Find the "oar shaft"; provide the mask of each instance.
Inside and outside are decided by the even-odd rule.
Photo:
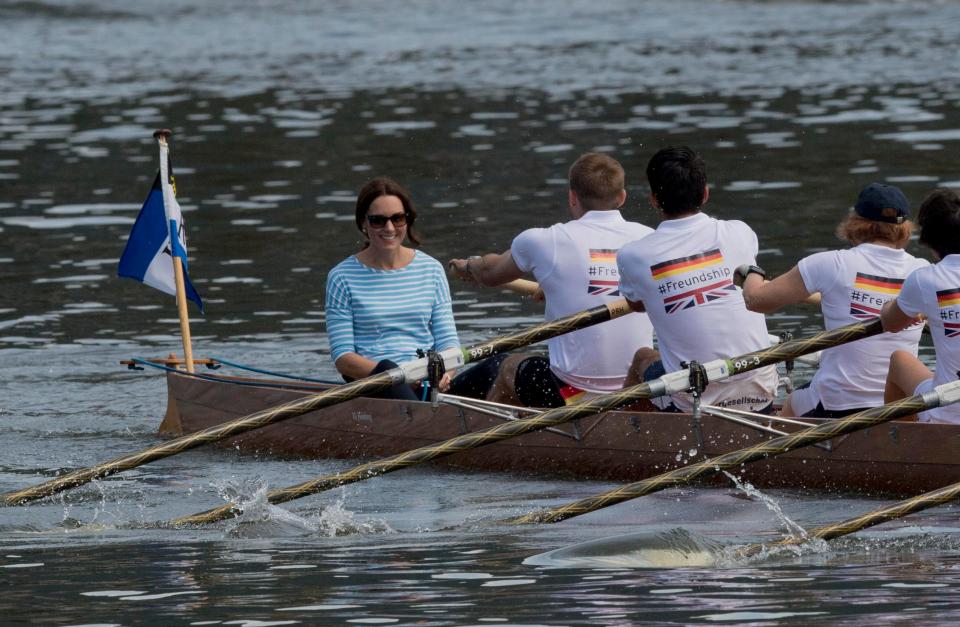
[[[465,434],[438,444],[419,448],[377,461],[367,463],[337,474],[324,476],[298,485],[268,492],[268,500],[275,504],[300,498],[339,486],[370,478],[481,446],[612,410],[639,400],[675,393],[685,389],[684,379],[690,371],[684,370],[651,382],[641,384],[579,403],[556,408],[530,418],[503,423],[482,431]],[[710,380],[717,380],[759,368],[804,354],[877,333],[880,329],[879,320],[874,323],[859,323],[803,339],[793,340],[730,360],[712,363]],[[209,511],[175,520],[172,524],[204,524],[237,515],[236,505],[231,503]]]
[[[19,505],[81,485],[93,480],[111,475],[195,448],[204,444],[219,441],[258,428],[368,394],[373,394],[390,388],[396,381],[389,371],[311,395],[225,423],[211,427],[93,466],[75,471],[41,484],[1,495],[4,505]]]
[[[607,411],[642,398],[649,397],[649,384],[641,384],[583,403],[556,408],[532,418],[502,423],[487,429],[462,435],[438,444],[418,448],[383,459],[366,463],[342,472],[324,476],[290,487],[274,490],[268,493],[269,502],[276,504],[293,500],[354,482],[360,481],[422,463],[545,428]],[[236,506],[231,503],[209,511],[171,521],[174,525],[189,524],[206,524],[237,515]]]
[[[802,544],[812,539],[829,540],[848,535],[885,522],[901,518],[910,514],[937,506],[960,498],[960,483],[955,483],[876,510],[871,511],[845,521],[824,526],[811,530],[801,536],[790,536],[774,542],[757,543],[744,546],[733,552],[733,559],[742,559],[754,556],[766,550]]]
[[[567,333],[620,317],[632,312],[625,300],[621,299],[586,310],[499,337],[463,350],[466,363],[472,363],[493,355],[513,350]]]
[[[515,524],[544,523],[553,523],[598,510],[616,504],[699,479],[761,459],[773,457],[784,453],[883,423],[928,409],[936,403],[930,399],[917,395],[893,403],[854,414],[842,419],[826,421],[813,427],[679,468],[587,498],[541,512],[535,512],[507,521]]]
[[[817,528],[810,532],[810,536],[825,540],[829,540],[846,535],[892,520],[955,500],[960,496],[960,482],[905,500],[891,506],[872,511],[846,521]]]
[[[20,505],[74,487],[203,445],[221,440],[362,396],[376,394],[396,384],[422,379],[426,376],[426,359],[420,359],[379,374],[362,379],[199,431],[179,437],[161,444],[93,466],[74,471],[45,483],[0,495],[0,502],[6,505]],[[474,362],[492,355],[523,347],[533,343],[618,317],[630,312],[625,300],[619,300],[494,339],[466,349],[444,351],[445,361],[461,365]]]

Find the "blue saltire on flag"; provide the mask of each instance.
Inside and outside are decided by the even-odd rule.
[[[163,187],[159,171],[132,229],[118,267],[118,276],[131,278],[174,296],[176,291],[172,261],[172,254],[181,257],[183,267],[186,297],[196,303],[202,314],[204,310],[201,298],[194,288],[187,274],[187,261],[186,244],[180,207],[172,193],[167,196],[171,200],[165,210]],[[170,232],[178,234],[171,247]],[[167,220],[168,214],[170,221],[168,225]]]

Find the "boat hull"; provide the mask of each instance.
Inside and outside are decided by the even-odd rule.
[[[712,416],[704,416],[698,421],[688,414],[618,411],[581,419],[548,431],[539,431],[443,458],[436,462],[469,469],[543,474],[562,477],[633,481],[760,442],[771,437],[756,430]],[[828,451],[814,446],[744,466],[739,474],[756,486],[899,495],[917,494],[960,480],[960,426],[894,422],[831,440]],[[247,453],[306,458],[375,458],[388,456],[500,424],[502,419],[442,404],[362,398],[293,418],[233,438],[223,443]],[[190,433],[311,394],[311,390],[233,384],[252,380],[225,378],[214,381],[168,372],[168,408],[160,432],[170,435]]]

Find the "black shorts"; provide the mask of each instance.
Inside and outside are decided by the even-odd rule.
[[[514,381],[514,386],[517,396],[523,405],[530,407],[552,408],[564,406],[567,399],[581,391],[557,377],[550,368],[549,360],[545,357],[539,356],[534,356],[523,360],[518,364]]]

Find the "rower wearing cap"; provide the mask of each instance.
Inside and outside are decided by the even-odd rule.
[[[768,282],[748,268],[738,268],[747,307],[755,312],[772,313],[787,305],[803,302],[818,292],[825,326],[829,330],[878,316],[884,304],[896,298],[906,278],[912,271],[930,264],[904,251],[912,232],[907,198],[898,187],[881,183],[872,183],[861,190],[854,206],[837,228],[837,237],[853,245],[850,249],[819,252],[802,259],[788,272]],[[899,333],[878,335],[824,351],[818,371],[808,385],[794,391],[785,400],[781,415],[829,418],[838,418],[884,403],[884,386],[890,354],[900,350],[916,358],[922,325],[915,325]]]

